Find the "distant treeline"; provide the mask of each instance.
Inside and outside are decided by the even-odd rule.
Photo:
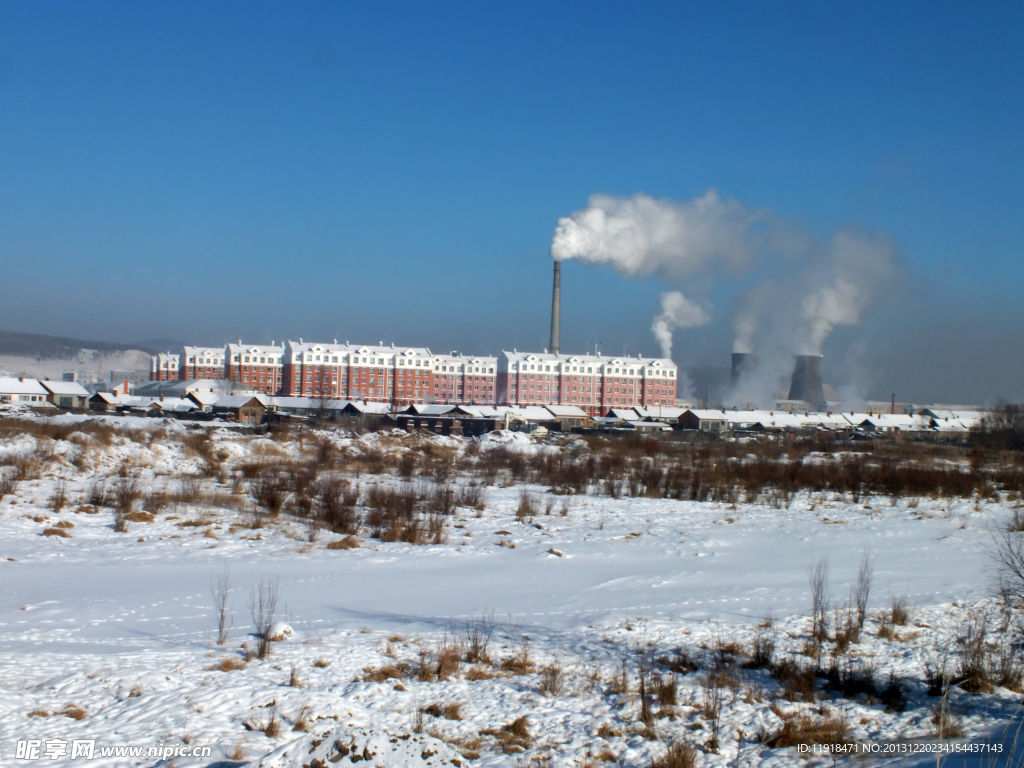
[[[24,333],[0,331],[0,355],[8,355],[49,359],[68,359],[76,357],[80,349],[88,349],[103,352],[118,352],[133,349],[139,349],[152,354],[153,350],[137,344],[133,345]]]

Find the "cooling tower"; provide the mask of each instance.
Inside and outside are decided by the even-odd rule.
[[[553,354],[559,354],[560,311],[560,290],[561,262],[555,259],[554,264],[553,291],[552,299],[551,320],[550,340],[549,351]]]
[[[788,400],[800,400],[809,404],[813,409],[825,402],[820,366],[822,355],[797,355],[789,393]]]
[[[732,355],[732,361],[730,381],[730,388],[735,389],[741,377],[755,368],[757,364],[757,357],[752,353],[734,353]]]

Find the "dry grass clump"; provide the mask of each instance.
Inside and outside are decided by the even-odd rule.
[[[177,523],[178,528],[201,527],[207,527],[215,524],[215,520],[204,518],[195,519],[183,520]],[[151,520],[146,522],[153,522]]]
[[[464,703],[460,702],[455,702],[444,705],[435,702],[421,709],[422,712],[435,718],[442,718],[455,721],[462,719],[461,709]]]
[[[217,664],[207,669],[225,672],[240,670],[245,668],[245,662],[241,659],[235,656],[230,656],[223,659]]]
[[[260,718],[254,717],[242,724],[246,730],[263,732],[268,738],[279,738],[282,734],[282,724],[280,719],[278,718],[276,710],[272,710],[268,717],[265,720]]]
[[[315,661],[314,661],[312,666],[318,668],[325,668],[329,666],[330,662],[323,658],[319,658]]]
[[[506,658],[501,662],[499,666],[501,670],[517,675],[523,675],[532,673],[534,669],[534,664],[530,658],[528,645],[524,643],[516,654]]]
[[[408,664],[399,661],[398,663],[386,665],[379,667],[366,667],[363,669],[364,675],[360,679],[364,682],[384,682],[390,679],[405,680],[411,675],[411,670]]]
[[[774,748],[790,747],[800,745],[849,744],[849,724],[841,717],[827,717],[820,720],[801,714],[786,718],[781,729],[763,741],[766,746]]]
[[[502,751],[507,754],[512,754],[529,749],[532,744],[532,738],[529,732],[529,724],[526,716],[521,716],[499,729],[484,729],[479,732],[482,736],[489,736],[496,739]]]
[[[561,667],[555,663],[541,668],[540,677],[539,692],[543,695],[553,697],[557,697],[562,693],[565,682],[565,675]]]
[[[49,527],[44,529],[40,535],[45,536],[54,536],[64,538],[71,538],[72,536],[69,532],[62,527]]]
[[[890,599],[890,607],[888,613],[889,623],[894,626],[905,626],[909,620],[909,598],[905,595],[897,595],[893,594]]]
[[[522,489],[519,498],[519,502],[515,514],[516,520],[521,523],[533,518],[539,514],[539,504],[532,493],[526,489]]]
[[[326,545],[326,548],[330,550],[347,550],[361,547],[359,541],[353,534],[340,539],[336,540]]]
[[[153,523],[156,519],[154,515],[145,511],[131,511],[126,517],[127,521],[141,523]]]
[[[772,676],[783,685],[783,697],[790,701],[800,701],[811,702],[815,701],[816,685],[816,674],[814,669],[810,667],[805,667],[797,662],[786,660],[772,667]]]
[[[932,716],[931,721],[936,727],[936,737],[940,739],[948,739],[959,738],[963,736],[963,729],[958,717],[953,713],[945,697],[935,709]]]
[[[79,721],[86,719],[87,715],[86,711],[82,708],[74,704],[68,704],[58,712],[55,714],[64,716],[74,720]]]
[[[35,709],[27,714],[27,717],[37,717],[48,718],[52,715],[49,711],[42,709]]]
[[[0,500],[2,500],[5,495],[14,495],[17,485],[17,479],[14,473],[0,471]]]
[[[683,741],[677,741],[671,745],[665,755],[660,758],[653,759],[651,763],[651,768],[693,768],[696,764],[696,750],[689,742]]]

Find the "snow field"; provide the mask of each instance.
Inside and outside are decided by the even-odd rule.
[[[415,546],[360,537],[358,549],[326,549],[343,536],[326,531],[313,543],[303,522],[283,514],[260,530],[248,527],[251,496],[231,478],[203,478],[201,503],[170,502],[148,522],[130,522],[127,534],[112,531],[112,510],[86,504],[96,480],[115,475],[125,459],[142,467],[142,492],[177,492],[180,476],[202,474],[204,459],[189,448],[178,423],[133,418],[119,423],[155,437],[115,437],[107,444],[84,431],[53,442],[24,433],[0,440],[0,456],[43,456],[37,474],[0,501],[0,579],[0,764],[12,758],[18,738],[93,738],[105,745],[191,742],[214,745],[215,759],[176,758],[175,766],[208,765],[218,759],[295,766],[337,756],[336,742],[371,750],[381,765],[412,765],[414,742],[422,761],[460,760],[471,765],[583,765],[587,760],[646,766],[678,738],[704,747],[712,728],[705,711],[708,674],[719,660],[733,672],[723,689],[717,753],[698,754],[697,765],[790,765],[794,754],[759,743],[795,714],[843,718],[853,739],[923,738],[933,735],[936,698],[928,696],[924,665],[956,657],[954,640],[967,616],[982,611],[995,629],[1002,619],[993,599],[986,549],[1011,512],[1009,502],[868,499],[858,503],[801,494],[788,508],[594,496],[550,497],[544,488],[530,486],[542,513],[517,522],[520,486],[486,487],[484,511],[459,508],[448,523],[446,544]],[[876,696],[842,697],[818,680],[816,702],[786,701],[768,670],[744,668],[759,623],[772,611],[777,656],[808,664],[809,567],[828,557],[833,603],[843,603],[865,550],[870,554],[875,576],[867,626],[841,663],[871,670],[879,690],[893,674],[908,696],[903,712],[887,712]],[[677,704],[652,704],[654,719],[643,724],[637,688],[637,652],[657,660],[682,653],[699,667],[677,678]],[[294,631],[263,661],[245,658],[255,646],[246,602],[255,586],[274,580],[281,586],[278,616]],[[310,453],[307,441],[275,441],[214,427],[210,438],[230,472],[248,460],[293,460]],[[1002,689],[975,696],[953,688],[947,703],[968,736],[1015,717],[1021,695]],[[488,662],[459,663],[439,680],[418,671],[483,616],[495,622]],[[340,436],[327,436],[349,460],[371,450],[422,450],[423,437],[389,435]],[[234,624],[227,645],[216,646],[210,582],[228,568]],[[909,596],[911,620],[889,640],[877,638],[879,615],[892,593]],[[504,432],[487,441],[525,451],[561,449]],[[399,478],[363,474],[353,483],[401,485]],[[59,513],[48,507],[60,480],[69,501]],[[281,725],[273,738],[257,729],[273,716]],[[466,447],[460,439],[430,440],[452,452]],[[72,705],[85,711],[81,721],[57,713]],[[528,737],[506,729],[526,717]],[[40,534],[63,523],[70,538]],[[552,691],[553,668],[561,671],[561,689]],[[293,666],[302,687],[288,686]],[[241,668],[220,672],[225,658]],[[442,716],[455,703],[460,719]],[[627,686],[615,683],[625,663]],[[743,654],[722,655],[731,642]],[[396,667],[401,679],[378,672]],[[291,730],[301,720],[310,733]]]

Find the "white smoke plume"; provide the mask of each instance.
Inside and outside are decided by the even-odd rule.
[[[609,264],[623,274],[641,276],[652,274],[671,280],[685,280],[696,275],[722,271],[743,272],[748,268],[755,254],[755,239],[750,230],[765,214],[751,211],[736,201],[723,199],[713,190],[689,202],[657,200],[641,193],[627,199],[594,194],[588,201],[588,207],[558,221],[550,252],[554,260],[575,259],[591,264]]]
[[[662,357],[670,359],[673,343],[673,330],[677,328],[686,328],[698,326],[705,324],[711,319],[709,314],[701,306],[687,298],[679,290],[661,293],[660,300],[662,311],[654,320],[651,328],[661,347]]]
[[[672,329],[697,326],[710,321],[708,291],[716,281],[759,275],[758,282],[738,297],[733,311],[734,352],[757,352],[762,362],[755,376],[764,401],[771,400],[774,380],[785,378],[792,365],[792,354],[820,354],[824,341],[836,326],[859,324],[864,309],[876,299],[879,287],[896,273],[897,253],[885,235],[869,235],[849,228],[838,231],[823,245],[805,232],[780,220],[769,210],[751,208],[711,190],[693,200],[680,203],[639,194],[626,198],[592,195],[586,208],[559,219],[549,253],[555,260],[576,259],[589,264],[607,264],[629,277],[654,275],[683,289],[661,294],[662,312],[653,319],[652,330],[667,357],[672,349]]]

